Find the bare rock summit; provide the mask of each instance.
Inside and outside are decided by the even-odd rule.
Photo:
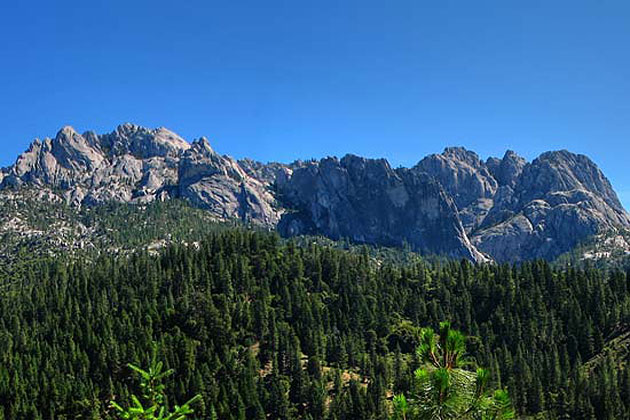
[[[352,155],[289,164],[256,162],[250,159],[237,160],[216,152],[205,137],[190,143],[166,128],[150,129],[127,123],[106,134],[79,133],[70,126],[63,127],[54,138],[36,139],[11,167],[0,169],[0,195],[25,188],[45,190],[74,206],[97,206],[111,201],[135,204],[179,198],[207,211],[217,220],[237,220],[277,230],[286,236],[312,234],[356,242],[393,246],[407,245],[420,252],[483,261],[513,262],[537,258],[553,259],[590,237],[606,232],[630,229],[630,219],[607,178],[588,157],[564,151],[547,152],[530,163],[510,150],[502,157],[483,160],[474,152],[458,147],[445,149],[443,153],[427,156],[412,168],[393,169],[385,159],[368,159]]]

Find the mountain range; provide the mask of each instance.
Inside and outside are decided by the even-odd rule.
[[[605,175],[588,157],[562,150],[544,153],[530,162],[510,150],[501,158],[482,159],[472,151],[456,147],[423,158],[412,168],[394,168],[384,159],[371,159],[350,155],[289,163],[263,163],[248,159],[238,160],[215,152],[206,137],[189,142],[165,128],[150,129],[131,124],[122,124],[109,134],[80,133],[68,126],[61,129],[54,138],[36,139],[13,165],[0,171],[0,201],[25,191],[38,193],[43,199],[61,202],[77,208],[100,206],[111,202],[137,204],[179,199],[206,211],[215,220],[236,220],[278,231],[285,236],[318,235],[355,242],[391,246],[406,246],[418,252],[482,261],[515,262],[540,258],[552,260],[595,235],[630,229],[630,218]],[[13,219],[5,214],[3,232]]]

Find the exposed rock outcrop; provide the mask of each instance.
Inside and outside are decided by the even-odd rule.
[[[620,202],[610,183],[599,169],[589,158],[566,151],[545,153],[531,163],[523,166],[522,161],[517,165],[523,169],[514,182],[513,190],[507,186],[500,200],[496,200],[495,206],[478,231],[473,234],[472,241],[479,249],[500,261],[510,261],[537,258],[553,258],[571,249],[585,239],[599,232],[630,227],[630,219]]]
[[[176,134],[163,127],[152,130],[132,124],[128,123],[119,126],[110,134],[98,137],[90,133],[91,136],[97,138],[100,143],[110,156],[116,156],[130,154],[139,159],[145,159],[153,157],[176,157],[190,148],[190,144]]]
[[[421,160],[413,169],[417,171],[424,172],[436,178],[453,198],[456,205],[462,209],[472,204],[480,198],[492,198],[496,192],[498,186],[497,182],[490,173],[484,162],[480,160],[477,154],[460,147],[445,148],[444,153],[431,155]]]
[[[527,164],[526,160],[513,151],[508,150],[502,159],[494,158],[489,158],[486,163],[486,165],[494,178],[495,178],[499,186],[507,186],[511,188],[514,188],[516,182]]]
[[[35,140],[11,167],[0,170],[0,199],[3,190],[19,187],[40,188],[55,191],[60,199],[77,206],[94,206],[111,201],[134,203],[181,198],[222,220],[236,219],[278,230],[286,235],[321,234],[335,239],[346,238],[356,242],[398,246],[406,244],[419,251],[483,261],[489,258],[499,261],[516,261],[538,258],[552,259],[593,235],[606,231],[630,228],[630,218],[623,208],[610,183],[589,158],[564,151],[545,153],[531,163],[509,150],[502,159],[490,158],[484,162],[477,154],[462,148],[447,148],[443,153],[426,157],[411,169],[393,169],[385,159],[369,159],[348,155],[342,159],[328,158],[318,161],[265,164],[248,159],[238,160],[216,153],[205,137],[190,143],[165,128],[149,129],[125,123],[109,134],[100,135],[90,132],[80,134],[70,127],[64,127],[53,139]]]
[[[234,159],[217,154],[211,147],[206,137],[193,142],[191,148],[184,153],[179,166],[179,179],[178,194],[192,203],[213,213],[217,218],[224,219],[238,218],[244,221],[270,226],[275,226],[279,220],[281,212],[274,207],[274,198],[269,189],[269,183],[250,176]]]
[[[347,154],[343,159],[330,158],[308,164],[295,170],[290,180],[281,186],[279,191],[285,204],[292,210],[282,220],[279,227],[280,231],[288,235],[303,234],[323,234],[334,239],[347,238],[359,243],[374,243],[397,246],[407,243],[417,250],[457,257],[464,257],[479,261],[485,259],[470,243],[458,217],[454,203],[436,180],[425,174],[417,174],[407,169],[393,170],[385,159],[367,159]]]

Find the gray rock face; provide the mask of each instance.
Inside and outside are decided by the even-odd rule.
[[[588,191],[605,201],[613,210],[623,211],[623,207],[609,182],[598,167],[587,157],[583,155],[578,155],[565,151],[547,152],[542,155],[525,168],[516,188],[520,201],[527,201],[539,196],[552,194],[561,191]]]
[[[413,169],[417,171],[424,172],[436,178],[453,198],[458,208],[465,208],[481,198],[492,198],[496,192],[498,186],[497,182],[490,173],[484,162],[480,160],[476,153],[467,150],[463,148],[446,148],[444,153],[431,155],[420,161]]]
[[[460,147],[458,148],[446,148],[442,154],[434,154],[423,159],[412,169],[415,171],[424,172],[437,179],[448,193],[454,200],[467,233],[474,231],[481,223],[487,213],[493,205],[493,198],[498,188],[497,182],[490,172],[486,165],[475,153]]]
[[[243,170],[251,177],[259,180],[270,185],[277,183],[284,184],[291,176],[294,169],[303,165],[302,162],[298,161],[290,165],[274,162],[265,164],[249,159],[238,160],[238,163]]]
[[[568,251],[585,239],[600,232],[621,228],[626,229],[630,226],[630,219],[620,202],[610,183],[596,165],[585,156],[563,151],[545,153],[531,163],[523,166],[520,175],[513,181],[514,189],[506,190],[502,199],[497,201],[491,213],[487,216],[483,226],[473,236],[472,241],[482,251],[501,261],[525,260],[535,258],[552,258]]]
[[[53,140],[47,138],[43,141],[35,140],[31,145],[28,151],[21,155],[14,166],[10,168],[5,181],[18,185],[25,181],[37,184],[49,184],[61,188],[68,188],[85,180],[86,176],[101,166],[105,158],[101,151],[96,147],[90,144],[84,137],[77,133],[70,127],[64,127]]]
[[[117,127],[115,131],[109,134],[100,137],[100,143],[108,152],[110,156],[115,156],[129,154],[140,159],[144,159],[154,157],[177,157],[191,146],[183,139],[176,134],[162,127],[153,130],[127,123]]]
[[[518,178],[527,164],[526,160],[518,155],[514,151],[508,150],[503,158],[504,159],[490,158],[487,160],[486,165],[494,178],[495,178],[499,186],[508,186],[513,188]]]
[[[207,139],[202,138],[191,145],[174,133],[164,128],[152,130],[125,123],[109,134],[99,135],[90,132],[80,135],[70,127],[64,127],[54,139],[35,140],[27,152],[21,155],[14,166],[3,172],[2,187],[29,185],[54,187],[63,190],[63,199],[74,205],[96,205],[110,201],[133,203],[144,203],[159,199],[182,197],[194,204],[208,210],[219,219],[237,218],[271,227],[277,224],[281,211],[274,208],[274,198],[268,190],[272,180],[260,181],[246,173],[233,159],[219,155],[213,151]]]
[[[321,234],[335,239],[346,238],[357,242],[396,246],[407,244],[420,251],[483,261],[489,258],[499,261],[516,261],[538,258],[552,259],[590,236],[606,231],[630,228],[630,220],[609,182],[595,164],[586,157],[565,151],[545,153],[531,163],[509,150],[502,159],[490,158],[484,162],[473,152],[460,148],[448,148],[441,154],[428,156],[411,169],[392,169],[386,160],[366,159],[350,155],[341,159],[329,158],[318,161],[264,164],[247,159],[238,161],[215,152],[205,137],[190,143],[165,128],[149,129],[125,123],[109,134],[79,133],[66,126],[53,139],[35,140],[11,167],[0,170],[0,192],[17,187],[55,189],[59,199],[76,206],[97,205],[110,201],[140,203],[179,197],[207,211],[219,220],[236,219],[278,230],[286,235]]]
[[[269,189],[269,183],[252,177],[232,158],[218,155],[211,147],[206,138],[201,138],[193,143],[191,148],[183,154],[179,167],[179,196],[187,199],[192,203],[213,213],[217,218],[224,219],[238,218],[245,221],[268,226],[275,226],[279,219],[281,212],[274,207],[274,198]]]
[[[305,234],[323,234],[334,239],[348,238],[356,242],[399,246],[406,242],[417,250],[482,261],[484,257],[470,244],[458,217],[455,205],[437,181],[425,174],[418,175],[406,169],[393,170],[386,160],[364,159],[350,154],[342,159],[328,158],[296,169],[288,182],[281,186],[279,191],[286,205],[293,209],[280,222],[279,230],[286,235]]]

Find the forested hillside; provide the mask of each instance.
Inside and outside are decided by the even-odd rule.
[[[445,319],[470,336],[467,348],[480,365],[491,369],[493,386],[507,388],[518,412],[523,416],[553,419],[630,419],[630,371],[627,367],[627,333],[630,322],[630,277],[624,272],[551,268],[545,261],[517,265],[473,265],[466,261],[434,262],[408,257],[404,263],[375,258],[373,252],[348,252],[328,246],[284,241],[274,234],[234,228],[211,233],[196,246],[176,243],[157,256],[146,252],[117,255],[104,253],[94,261],[58,256],[27,262],[0,280],[0,419],[101,419],[110,416],[109,401],[126,401],[139,384],[127,365],[128,361],[146,367],[154,342],[165,365],[177,371],[166,387],[171,403],[185,401],[200,392],[203,401],[195,407],[198,418],[239,419],[388,419],[393,395],[408,392],[419,361],[415,353],[421,327],[435,327]]]
[[[127,254],[139,249],[157,252],[172,243],[195,243],[211,232],[234,226],[234,223],[219,223],[207,212],[192,207],[181,201],[154,202],[146,205],[129,205],[112,202],[104,206],[76,208],[54,199],[51,191],[43,193],[32,190],[21,190],[14,194],[4,194],[0,199],[0,262],[0,275],[9,276],[12,272],[21,270],[27,263],[41,258],[61,255],[92,259],[101,253],[114,254]]]

